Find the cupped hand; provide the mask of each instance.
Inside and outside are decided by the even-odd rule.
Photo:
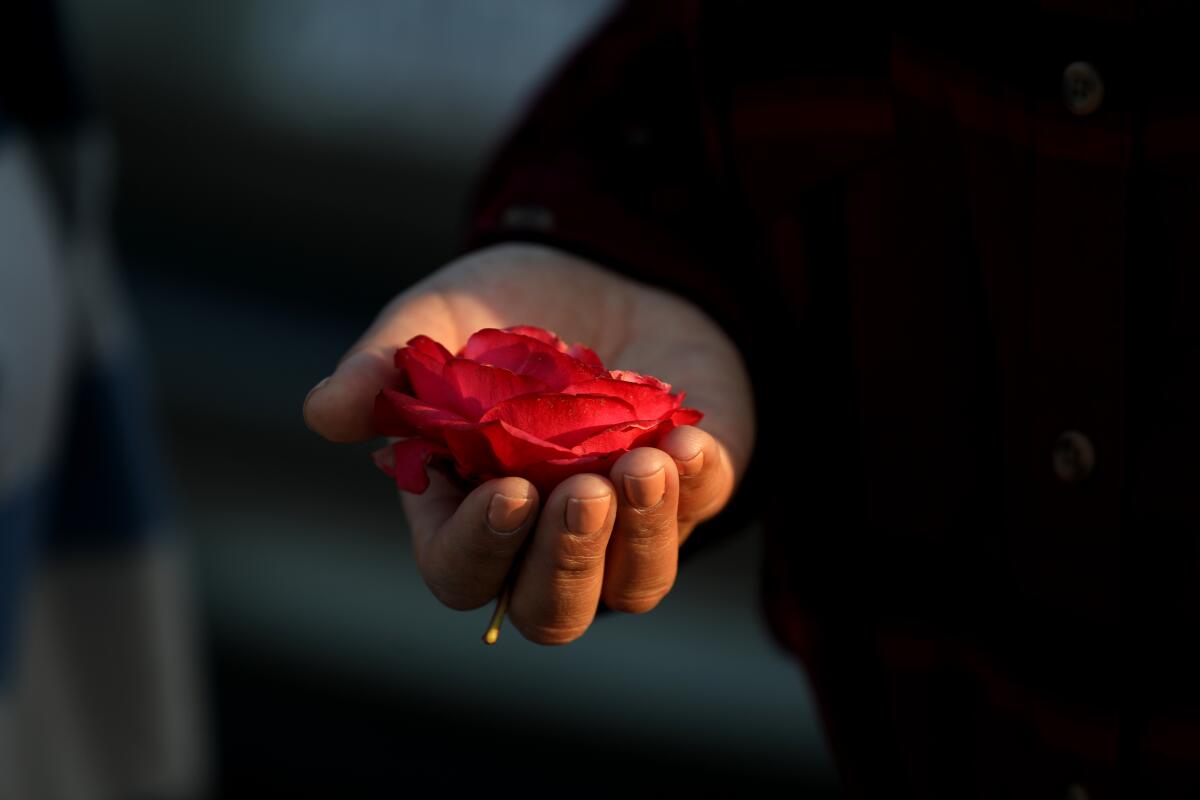
[[[640,447],[620,457],[607,476],[580,474],[563,481],[545,498],[524,478],[507,477],[489,481],[466,493],[435,472],[425,494],[403,494],[418,567],[429,588],[444,604],[457,609],[478,608],[498,596],[520,552],[508,615],[525,638],[544,644],[562,644],[580,637],[592,623],[600,600],[614,610],[637,613],[655,608],[675,582],[678,549],[698,524],[714,516],[727,504],[750,456],[754,435],[753,401],[746,369],[734,345],[713,321],[686,300],[613,273],[582,259],[545,246],[513,243],[486,248],[451,263],[395,298],[339,363],[335,372],[315,387],[304,401],[307,426],[330,441],[351,442],[377,437],[371,420],[374,396],[394,379],[393,353],[415,335],[426,334],[455,352],[479,328],[531,325],[555,331],[563,340],[590,345],[606,366],[658,376],[688,394],[687,405],[705,412],[701,424],[673,429],[655,448]]]

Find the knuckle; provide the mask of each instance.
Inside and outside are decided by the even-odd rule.
[[[600,587],[594,579],[574,586],[555,585],[530,593],[529,587],[523,587],[519,581],[508,615],[512,624],[523,637],[535,643],[545,645],[560,645],[569,643],[581,637],[591,625],[595,615]]]
[[[568,624],[540,623],[514,618],[512,621],[514,626],[523,637],[530,641],[540,645],[557,646],[568,644],[580,638],[590,625]]]
[[[585,534],[561,533],[551,552],[550,557],[551,566],[555,572],[570,574],[587,574],[602,569],[607,538],[603,530],[595,533]]]
[[[606,604],[615,611],[632,614],[641,614],[652,610],[658,606],[668,593],[666,590],[643,593],[618,593],[606,600]]]
[[[620,535],[627,546],[640,553],[655,553],[665,548],[674,548],[677,544],[676,513],[665,513],[665,510],[659,509],[651,512],[634,510],[623,520],[619,530]]]
[[[675,575],[673,570],[668,574],[657,576],[649,580],[609,588],[604,594],[605,603],[613,610],[625,613],[638,614],[647,612],[657,607],[670,592],[674,585]]]
[[[556,572],[571,574],[585,574],[595,572],[603,567],[603,551],[594,544],[590,546],[565,541],[568,537],[564,537],[564,545],[557,548],[553,561],[553,566]]]

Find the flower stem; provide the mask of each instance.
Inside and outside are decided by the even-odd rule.
[[[489,645],[495,644],[498,639],[501,626],[511,598],[513,583],[511,575],[506,582],[498,599],[488,628],[483,637],[483,641]]]

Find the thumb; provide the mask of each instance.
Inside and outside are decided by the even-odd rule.
[[[461,345],[447,303],[438,293],[419,285],[395,299],[380,313],[371,327],[340,361],[334,373],[320,382],[310,390],[302,406],[305,424],[316,433],[333,442],[359,442],[379,436],[373,424],[374,399],[381,389],[391,384],[395,377],[394,352],[418,334],[426,334],[453,350]]]
[[[303,412],[305,423],[312,430],[326,439],[335,442],[355,442],[368,440],[377,436],[373,422],[373,401],[378,392],[390,383],[395,374],[392,354],[396,348],[378,347],[354,350],[340,362],[334,373],[320,382],[310,390],[304,401]]]

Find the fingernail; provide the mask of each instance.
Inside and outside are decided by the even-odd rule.
[[[326,385],[332,376],[328,376],[313,386],[307,394],[303,402],[302,409],[302,417],[306,428],[311,431],[315,430],[309,422],[307,411],[307,406],[313,395]]]
[[[487,512],[487,522],[490,528],[499,533],[511,533],[517,530],[527,519],[532,503],[531,499],[527,497],[514,497],[496,493],[491,498]]]
[[[665,469],[660,466],[654,473],[644,476],[624,475],[624,482],[626,495],[633,506],[637,508],[648,508],[657,504],[662,498],[665,492]]]
[[[702,449],[693,456],[685,460],[677,460],[677,465],[681,476],[686,477],[691,477],[700,473],[704,465],[704,453]]]
[[[591,534],[600,531],[607,519],[610,502],[610,497],[606,495],[601,497],[589,498],[570,498],[567,503],[566,516],[566,525],[570,532],[580,534]]]
[[[306,406],[312,396],[325,386],[330,380],[332,376],[327,376],[310,389],[304,400],[304,406]]]

